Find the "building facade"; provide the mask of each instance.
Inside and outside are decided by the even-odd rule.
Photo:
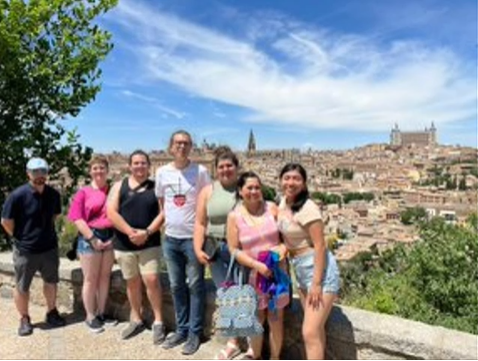
[[[430,128],[425,127],[424,131],[412,131],[404,132],[400,130],[397,124],[392,129],[390,135],[390,144],[393,146],[406,146],[414,144],[420,146],[432,146],[437,145],[437,129],[432,121]]]

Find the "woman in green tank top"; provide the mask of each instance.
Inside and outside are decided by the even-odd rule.
[[[210,185],[203,188],[200,193],[197,202],[196,217],[194,233],[194,248],[196,256],[201,263],[209,266],[213,280],[218,289],[225,280],[230,259],[230,254],[228,250],[226,238],[226,226],[228,213],[232,210],[236,203],[235,193],[237,185],[238,171],[239,163],[237,157],[229,147],[224,146],[217,149],[215,153],[216,180]],[[229,339],[225,348],[218,353],[217,359],[231,359],[237,356],[240,352],[240,350],[237,339]]]

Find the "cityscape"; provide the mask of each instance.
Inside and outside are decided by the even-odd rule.
[[[251,129],[243,151],[237,152],[242,169],[256,171],[264,183],[279,192],[278,171],[286,162],[299,162],[308,170],[308,189],[312,195],[320,193],[340,196],[328,204],[318,200],[326,216],[326,236],[339,261],[348,261],[360,253],[370,251],[374,246],[380,250],[387,249],[397,243],[411,243],[418,239],[416,226],[401,222],[401,212],[418,207],[424,208],[428,217],[440,216],[450,223],[463,223],[469,214],[476,210],[478,182],[477,164],[478,160],[478,149],[469,147],[439,145],[438,131],[432,121],[430,127],[420,130],[403,132],[396,123],[391,129],[389,142],[372,144],[341,151],[322,151],[314,150],[302,151],[298,149],[270,150],[261,149],[260,142]],[[216,144],[209,144],[205,138],[200,145],[196,144],[191,158],[206,166],[214,176],[213,153]],[[127,154],[114,152],[109,155],[111,163],[111,176],[115,181],[127,173]],[[173,160],[165,149],[151,152],[152,176],[158,167]],[[373,200],[353,200],[343,203],[344,195],[353,193],[373,194]]]

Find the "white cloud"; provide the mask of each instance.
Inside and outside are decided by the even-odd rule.
[[[168,115],[172,116],[178,119],[183,119],[186,115],[186,113],[178,111],[169,107],[167,107],[161,104],[158,99],[148,96],[127,90],[122,90],[121,94],[126,97],[138,99],[151,104],[156,108],[160,110],[164,113],[162,116],[167,118]]]
[[[322,129],[373,130],[387,130],[397,121],[402,129],[421,127],[433,121],[438,125],[476,117],[476,80],[473,75],[476,71],[449,49],[428,46],[425,42],[397,40],[380,46],[372,39],[359,35],[334,33],[326,29],[317,29],[309,25],[277,17],[268,22],[267,34],[268,44],[258,43],[257,27],[241,29],[245,38],[240,39],[225,35],[221,30],[197,25],[136,1],[123,0],[109,19],[129,32],[129,39],[122,39],[120,46],[126,42],[127,46],[136,56],[147,79],[160,85],[165,81],[195,96],[240,107],[250,111],[245,121]],[[170,111],[178,117],[183,113]]]

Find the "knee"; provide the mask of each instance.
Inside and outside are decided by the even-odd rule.
[[[325,332],[317,325],[314,326],[316,327],[312,327],[308,325],[303,325],[302,329],[302,333],[304,341],[307,344],[315,342],[319,341],[321,332]]]
[[[158,275],[154,274],[155,275],[149,275],[143,276],[143,281],[147,289],[158,289],[159,287],[159,280]]]

